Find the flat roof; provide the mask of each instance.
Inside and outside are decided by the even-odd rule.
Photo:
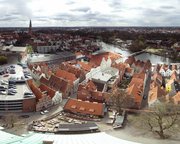
[[[96,81],[107,82],[111,79],[112,75],[102,72],[98,72],[92,76],[92,79]]]
[[[8,49],[13,52],[25,52],[27,48],[28,47],[19,47],[11,45],[9,46],[5,46],[1,49],[4,51],[6,51]]]
[[[10,144],[8,143],[17,144],[42,144],[44,140],[45,141],[53,141],[54,143],[55,144],[88,144],[99,144],[103,143],[108,144],[114,143],[112,144],[139,144],[139,143],[121,139],[117,138],[107,134],[104,132],[95,133],[85,134],[72,134],[68,135],[62,134],[47,134],[33,133],[28,135],[24,137],[15,136],[2,131],[0,131],[0,134],[2,138],[0,139],[0,143],[5,144]]]
[[[75,58],[75,54],[74,54],[70,52],[64,51],[66,52],[63,52],[55,54],[33,54],[30,58],[29,56],[28,61],[34,63],[41,62],[45,62],[52,61],[65,58],[68,57],[74,56]]]
[[[89,123],[85,124],[74,124],[76,125],[72,124],[60,124],[59,127],[57,134],[59,132],[76,132],[85,131],[98,130],[98,126],[94,123]]]
[[[18,141],[19,141],[23,138],[22,137],[15,135],[5,132],[4,132],[0,130],[0,137],[1,135],[0,142],[2,144],[7,144],[12,143]]]
[[[1,100],[5,101],[4,100],[8,101],[11,100],[9,101],[14,100],[20,100],[24,99],[24,92],[31,92],[31,91],[28,87],[26,83],[22,83],[20,84],[16,84],[17,93],[14,95],[6,95],[0,94],[0,100],[3,101]],[[15,67],[16,74],[9,74],[9,77],[3,77],[3,75],[0,75],[0,80],[4,80],[9,81],[7,80],[11,77],[16,77],[21,78],[21,76],[24,76],[22,67],[18,65],[14,65]],[[6,65],[5,67],[7,67]],[[4,86],[6,86],[5,84]],[[33,97],[35,97],[34,95]]]

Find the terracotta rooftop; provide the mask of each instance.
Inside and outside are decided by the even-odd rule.
[[[48,79],[44,78],[46,77],[41,77],[40,80],[40,82],[46,85],[48,85],[48,81],[49,83]]]
[[[55,74],[56,76],[64,79],[70,81],[71,84],[73,84],[73,82],[78,78],[72,73],[68,72],[64,70],[59,69],[57,70],[56,70]]]
[[[38,102],[40,98],[41,99],[43,95],[43,94],[39,88],[34,84],[32,80],[27,80],[27,83],[29,87],[32,91],[36,97],[36,99]]]
[[[173,95],[172,99],[175,105],[176,104],[180,104],[180,92],[179,92],[174,96]]]
[[[41,84],[39,87],[42,92],[45,91],[47,91],[47,95],[48,95],[52,98],[53,98],[56,92],[56,91],[52,89],[44,84]]]
[[[132,98],[134,99],[134,103],[136,108],[140,108],[141,106],[142,99],[143,97],[142,95],[144,84],[145,73],[141,73],[137,74],[134,74],[132,79],[131,80],[130,84],[129,84],[127,89],[126,90],[127,94]]]
[[[174,70],[170,78],[171,79],[177,80],[177,72],[175,71]]]
[[[128,67],[127,67],[125,71],[128,73],[132,73],[133,69],[134,68]]]
[[[58,77],[54,75],[51,75],[50,80],[49,78],[48,86],[49,86],[54,89],[57,90],[58,90],[64,93],[64,91],[65,93],[68,87],[68,81],[65,80]]]
[[[153,88],[149,91],[148,102],[148,103],[152,103],[166,95],[166,94],[165,90],[158,86],[157,86]]]
[[[91,115],[100,116],[104,116],[104,105],[101,103],[94,103],[85,101],[81,101],[76,99],[68,99],[68,100],[64,107],[64,110],[67,111],[74,113],[86,114]]]
[[[40,81],[43,85],[44,84],[57,91],[59,91],[63,93],[65,93],[68,88],[68,85],[72,86],[71,83],[68,82],[68,81],[58,77],[52,74],[50,78],[48,79],[50,80],[43,78],[41,78]]]
[[[92,67],[91,64],[83,62],[78,61],[78,63],[81,67],[83,69],[88,72],[92,70],[90,69],[94,68]]]
[[[68,73],[70,73],[74,74],[77,78],[81,77],[82,74],[84,74],[82,70],[72,65],[67,62],[63,62],[62,64],[61,62],[60,69],[70,72]]]
[[[101,53],[96,55],[92,55],[90,61],[90,62],[95,64],[99,66],[100,65],[103,58],[105,58],[106,61],[109,57],[112,61],[118,60],[117,59],[121,58],[120,54],[118,54],[110,52],[104,52],[106,53]]]
[[[125,60],[125,63],[129,64],[130,65],[131,65],[136,61],[134,57],[133,56],[129,56],[131,57],[127,57],[129,58]]]
[[[143,87],[135,84],[133,84],[133,85],[127,88],[126,90],[128,95],[132,97],[131,98],[135,99],[134,100],[134,103],[137,103],[140,108],[140,106],[142,101],[143,95],[142,97]]]

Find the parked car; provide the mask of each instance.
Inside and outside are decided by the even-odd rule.
[[[24,98],[28,97],[32,97],[33,95],[33,93],[29,92],[24,92]]]
[[[15,66],[14,65],[10,65],[10,68],[15,68]]]
[[[1,89],[0,87],[0,91],[6,91],[6,89]]]
[[[8,82],[4,80],[1,80],[1,84],[4,85],[8,85]]]
[[[7,89],[5,86],[1,85],[0,84],[0,89]]]
[[[7,95],[15,95],[15,93],[9,91],[8,90]]]
[[[5,91],[0,91],[0,94],[6,95],[8,93]]]
[[[8,89],[8,92],[18,93],[17,92],[15,89]]]
[[[16,81],[14,80],[9,80],[9,84],[16,84]]]
[[[42,111],[39,113],[42,115],[46,114]]]
[[[10,74],[16,74],[16,71],[14,69],[10,69]]]
[[[50,112],[47,110],[42,111],[45,113],[46,113]]]
[[[9,74],[4,74],[3,77],[9,77]]]
[[[16,89],[16,85],[8,85],[8,89]]]

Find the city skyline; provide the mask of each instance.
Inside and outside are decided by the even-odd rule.
[[[30,19],[33,21],[33,26],[37,27],[40,26],[77,26],[180,26],[180,21],[178,18],[180,15],[180,9],[178,6],[180,3],[180,1],[176,0],[169,1],[167,0],[159,0],[155,1],[147,0],[118,0],[120,1],[112,0],[94,0],[90,1],[80,0],[60,0],[62,1],[54,0],[26,0],[28,1],[20,0],[0,0],[0,27],[27,27]]]

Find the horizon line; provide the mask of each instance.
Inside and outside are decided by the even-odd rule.
[[[180,28],[180,26],[32,26],[32,30],[34,28],[78,28],[82,27],[89,28],[87,27],[100,28],[109,28],[107,27],[114,28],[112,27],[117,28]],[[8,26],[10,27],[4,26],[0,26],[0,28],[30,28],[27,26]]]

